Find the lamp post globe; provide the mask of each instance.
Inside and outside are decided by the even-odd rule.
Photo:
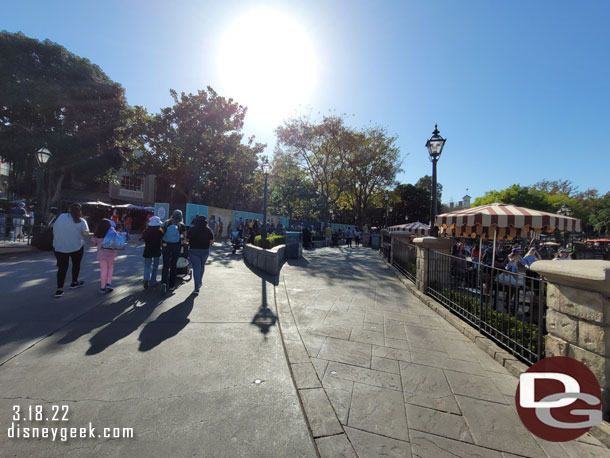
[[[37,160],[40,165],[44,165],[48,161],[52,154],[51,153],[47,148],[43,147],[36,152],[36,156]]]
[[[429,158],[433,165],[433,172],[432,179],[430,221],[431,235],[437,236],[437,230],[434,225],[438,205],[437,198],[437,173],[436,169],[437,163],[440,158],[446,139],[441,136],[436,123],[432,137],[428,139],[425,146],[428,150]]]

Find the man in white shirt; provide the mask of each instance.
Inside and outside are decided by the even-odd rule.
[[[80,270],[80,266],[84,252],[85,236],[89,236],[89,229],[85,219],[82,218],[80,204],[75,203],[70,206],[69,213],[63,213],[57,217],[53,225],[53,245],[58,268],[57,277],[57,289],[54,297],[60,297],[64,295],[63,288],[70,260],[72,261],[72,280],[70,288],[73,289],[83,286],[84,282],[78,280]]]

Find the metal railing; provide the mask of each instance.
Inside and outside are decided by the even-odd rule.
[[[428,249],[428,284],[427,293],[463,319],[525,362],[534,363],[544,357],[546,297],[547,282],[531,271],[525,273],[515,273],[434,251]]]
[[[383,257],[387,262],[391,262],[391,245],[392,244],[383,242],[380,247],[380,251]]]
[[[410,280],[415,283],[416,281],[416,255],[417,251],[415,246],[405,241],[399,240],[394,242],[394,251],[392,265]]]
[[[31,219],[12,214],[0,213],[0,241],[23,243],[29,245],[34,232],[34,228],[39,229],[31,224]]]

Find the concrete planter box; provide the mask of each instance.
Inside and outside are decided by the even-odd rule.
[[[280,245],[268,250],[249,244],[245,244],[243,251],[244,260],[249,264],[269,274],[274,275],[278,275],[285,257],[285,245]]]

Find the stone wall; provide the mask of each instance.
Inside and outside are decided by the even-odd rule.
[[[578,260],[572,261],[539,261],[533,264],[531,268],[546,278],[549,283],[547,294],[547,313],[546,320],[548,333],[545,346],[547,356],[568,356],[582,362],[595,374],[602,388],[604,419],[610,418],[610,261]]]
[[[271,275],[278,275],[284,261],[285,255],[285,245],[280,245],[268,250],[249,244],[245,244],[243,251],[244,260],[249,264]]]

